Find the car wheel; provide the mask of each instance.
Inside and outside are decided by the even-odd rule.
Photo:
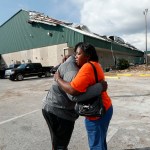
[[[14,81],[15,79],[11,77],[10,76],[9,80]]]
[[[50,77],[51,73],[47,71],[46,73],[45,71],[45,77]]]
[[[42,74],[39,74],[38,77],[41,78],[42,76]]]
[[[23,75],[22,74],[18,74],[17,73],[16,78],[18,81],[22,81],[23,79]]]

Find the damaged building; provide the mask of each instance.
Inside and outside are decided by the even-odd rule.
[[[68,54],[72,54],[75,46],[79,42],[86,42],[90,43],[96,47],[97,52],[99,56],[99,61],[104,69],[111,66],[115,66],[118,59],[124,58],[130,62],[128,63],[137,64],[142,64],[144,60],[144,53],[141,51],[124,42],[118,38],[114,37],[100,36],[99,34],[93,33],[84,25],[75,25],[72,23],[57,20],[50,17],[44,15],[44,14],[32,11],[20,10],[4,23],[0,27],[0,66],[7,66],[11,64],[18,63],[35,62],[39,62],[45,66],[54,66],[60,63],[64,55]]]

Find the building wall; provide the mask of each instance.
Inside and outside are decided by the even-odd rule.
[[[148,55],[147,53],[147,59],[149,65],[150,63],[150,52]]]
[[[115,67],[117,64],[117,60],[120,59],[124,58],[124,59],[128,60],[129,63],[134,64],[141,64],[143,63],[143,59],[142,55],[141,57],[138,57],[134,55],[128,55],[130,54],[126,52],[126,54],[124,51],[124,53],[117,51],[110,51],[106,49],[96,49],[97,51],[97,53],[99,57],[99,61],[102,66],[102,67],[105,71],[106,68]]]
[[[0,27],[0,54],[4,54],[21,51],[35,49],[42,47],[44,47],[61,44],[66,43],[71,47],[75,45],[77,43],[83,41],[84,36],[80,33],[65,27],[57,24],[56,26],[41,23],[31,22],[33,23],[28,23],[29,19],[29,12],[22,10],[21,10],[12,17],[1,26]]]
[[[64,54],[73,54],[73,48],[77,42],[87,42],[92,44],[98,48],[99,58],[100,56],[100,61],[104,69],[105,68],[114,65],[114,56],[116,59],[123,58],[127,59],[131,62],[138,62],[141,57],[143,57],[143,52],[139,51],[134,51],[131,49],[120,45],[116,43],[103,40],[92,37],[73,30],[60,25],[54,26],[45,24],[37,23],[28,23],[29,17],[29,12],[21,10],[17,13],[1,26],[0,27],[0,54],[2,54],[1,62],[7,65],[18,62],[24,63],[30,60],[33,62],[41,62],[45,66],[53,65],[54,66],[61,62],[62,58],[63,58]],[[113,57],[112,54],[112,49],[114,53]],[[50,32],[52,36],[48,36]]]
[[[5,54],[1,55],[2,59],[2,60],[6,65],[4,66],[9,66],[10,64],[17,63],[26,63],[30,61],[31,59],[31,62],[39,62],[44,66],[55,66],[61,63],[62,59],[64,56],[69,54],[69,55],[73,54],[73,48],[69,48],[66,42],[65,44],[62,44],[50,46],[39,48],[28,50],[17,52]],[[99,61],[102,66],[103,69],[106,70],[106,68],[114,67],[116,64],[118,59],[123,58],[129,61],[129,63],[131,63],[135,64],[136,63],[136,59],[138,59],[137,62],[142,62],[143,57],[137,57],[130,55],[127,53],[123,53],[115,51],[111,51],[106,49],[102,49],[96,48],[97,53],[99,57]]]
[[[26,63],[30,61],[33,62],[39,62],[44,66],[54,66],[60,63],[64,55],[64,48],[68,47],[67,46],[67,45],[65,42],[64,44],[56,45],[45,47],[22,51],[11,53],[1,55],[3,62],[4,64],[5,62],[5,66],[9,66],[10,64],[17,63]],[[68,54],[68,51],[67,52]]]

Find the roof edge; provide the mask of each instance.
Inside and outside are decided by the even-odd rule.
[[[11,17],[7,20],[1,25],[0,26],[1,27],[5,24],[15,16],[22,11],[27,11],[25,10],[21,9],[18,11]]]

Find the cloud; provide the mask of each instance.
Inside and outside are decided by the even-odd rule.
[[[150,1],[148,0],[142,0],[144,1],[138,0],[128,0],[124,1],[120,0],[89,0],[83,1],[85,0],[80,0],[79,4],[81,5],[80,11],[81,15],[81,23],[87,25],[91,31],[97,33],[101,35],[115,35],[125,39],[128,43],[132,44],[139,49],[143,50],[145,47],[144,41],[145,39],[145,23],[143,11],[149,6],[150,6]],[[150,16],[148,13],[147,17]],[[148,26],[148,30],[149,28],[150,26]],[[150,32],[149,29],[148,32]]]
[[[76,22],[74,23],[78,22],[78,23],[80,22],[79,17],[80,19],[80,12],[78,5],[75,5],[74,0],[62,0],[64,1],[56,0],[50,0],[44,1],[38,0],[38,1],[36,4],[35,2],[30,0],[27,0],[23,3],[26,3],[28,1],[29,6],[28,10],[32,10],[37,11],[43,13],[48,16],[56,19],[68,22]]]
[[[133,44],[131,45],[133,45],[137,48],[138,48],[143,51],[145,51],[146,50],[146,42],[145,34],[141,33],[137,33],[135,34],[123,35],[122,37],[126,42],[131,43]],[[148,45],[147,46],[148,47],[150,48],[150,33],[147,35],[147,41],[149,41],[149,42],[147,42]]]
[[[28,0],[20,2],[19,0],[15,0],[11,2],[7,0],[2,2],[0,6],[2,14],[0,20],[0,24],[1,24],[8,19],[21,8],[28,10],[32,10],[37,11],[49,16],[57,19],[75,23],[80,23],[85,25],[93,32],[97,33],[101,35],[106,35],[108,36],[113,35],[118,36],[122,38],[127,42],[133,45],[141,50],[145,50],[145,23],[143,11],[148,8],[149,10],[147,17],[147,24],[148,34],[147,38],[148,48],[150,51],[150,7],[150,1],[148,0],[110,0],[62,0],[64,1],[56,0],[50,0],[44,1],[38,0],[37,4],[34,1]],[[9,7],[9,10],[5,9]]]

